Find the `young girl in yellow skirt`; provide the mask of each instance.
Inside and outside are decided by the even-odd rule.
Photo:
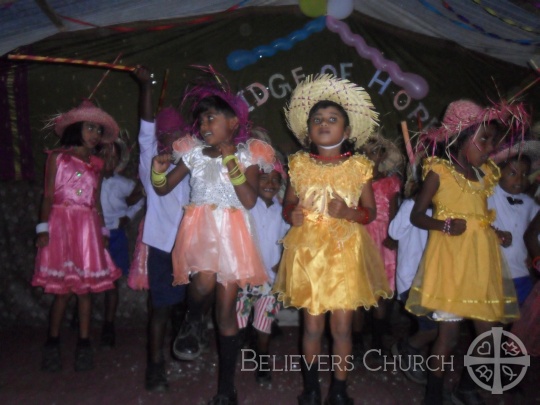
[[[375,218],[376,208],[371,182],[374,164],[357,152],[376,126],[377,113],[373,110],[369,96],[363,89],[348,81],[325,75],[315,78],[309,77],[294,90],[286,112],[288,124],[294,135],[310,149],[296,153],[289,160],[290,183],[284,197],[284,218],[293,225],[283,241],[284,251],[274,288],[284,305],[301,308],[304,316],[304,328],[302,342],[304,358],[304,389],[298,400],[300,404],[320,404],[321,398],[318,376],[318,363],[325,323],[325,313],[331,310],[330,327],[333,339],[332,362],[334,376],[326,404],[353,404],[346,392],[347,373],[352,369],[352,345],[351,338],[352,314],[356,308],[376,306],[380,297],[388,298],[393,294],[387,282],[381,257],[364,226]]]
[[[499,169],[489,157],[505,128],[505,121],[515,113],[507,106],[502,109],[483,108],[468,100],[458,100],[449,105],[444,116],[442,126],[425,134],[422,139],[427,150],[431,151],[433,147],[442,149],[441,157],[431,157],[425,160],[423,166],[424,182],[411,213],[411,224],[429,231],[428,242],[406,305],[407,310],[419,316],[428,315],[439,321],[439,334],[432,348],[426,391],[425,404],[442,404],[444,368],[443,363],[448,361],[459,340],[460,320],[471,319],[478,335],[488,331],[499,322],[510,322],[518,316],[518,307],[511,277],[504,265],[499,246],[504,240],[491,226],[496,214],[487,208],[487,198],[492,192],[500,177]],[[465,368],[458,386],[452,395],[453,403],[482,403],[474,382]],[[433,217],[426,215],[426,211],[433,202]]]

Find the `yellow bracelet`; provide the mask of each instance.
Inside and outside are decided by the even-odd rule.
[[[231,177],[236,174],[236,173],[240,171],[240,169],[238,165],[236,165],[233,169],[233,170],[228,172],[230,178]]]
[[[237,162],[237,159],[235,155],[229,155],[225,157],[224,157],[222,161],[223,166],[226,166],[227,163],[232,160],[236,160]]]
[[[238,176],[230,179],[231,183],[233,186],[237,186],[245,183],[247,180],[246,176],[243,173]]]
[[[154,186],[158,188],[164,187],[167,182],[166,175],[166,173],[158,173],[153,169],[152,168],[151,175],[151,181]]]

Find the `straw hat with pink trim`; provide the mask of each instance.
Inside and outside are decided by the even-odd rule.
[[[494,121],[501,123],[505,128],[504,138],[512,140],[514,139],[523,138],[529,122],[529,114],[527,113],[523,104],[519,103],[510,104],[505,102],[489,107],[482,107],[470,100],[462,99],[453,102],[449,104],[446,110],[440,128],[430,129],[420,135],[418,148],[422,154],[430,150],[429,144],[446,143],[447,147],[451,145],[460,134],[468,128],[475,127]]]
[[[65,129],[70,125],[79,122],[93,122],[99,124],[105,129],[102,138],[102,143],[109,143],[117,139],[119,132],[119,127],[116,122],[108,113],[97,107],[89,100],[84,100],[79,106],[57,116],[53,120],[54,130],[57,135],[61,137]]]
[[[531,160],[531,164],[534,169],[538,168],[540,163],[540,141],[536,140],[524,140],[511,144],[507,144],[503,146],[495,153],[490,157],[495,163],[499,164],[512,159],[521,157],[522,155],[526,156]]]

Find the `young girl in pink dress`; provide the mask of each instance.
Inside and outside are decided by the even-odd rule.
[[[397,249],[397,243],[388,236],[389,224],[396,214],[398,209],[398,200],[401,190],[401,180],[398,175],[404,163],[404,159],[398,148],[390,141],[378,134],[369,138],[363,148],[365,155],[374,163],[372,184],[377,210],[377,215],[374,221],[366,225],[366,229],[377,247],[383,260],[386,275],[390,289],[395,292],[395,284]],[[373,309],[372,338],[372,349],[383,350],[382,336],[390,331],[387,318],[389,300],[380,300],[379,305]],[[354,336],[355,353],[357,357],[362,351],[361,331],[363,322],[363,309],[356,310],[353,326]]]
[[[59,332],[67,304],[72,293],[78,296],[79,336],[75,359],[75,371],[93,369],[92,350],[89,339],[91,308],[91,294],[115,288],[113,282],[121,276],[121,270],[116,267],[105,248],[104,239],[109,234],[104,226],[100,203],[100,186],[102,175],[103,161],[93,154],[95,149],[100,143],[114,142],[120,130],[113,118],[90,102],[85,100],[80,106],[58,116],[54,121],[54,128],[63,148],[50,152],[46,166],[44,194],[40,217],[41,223],[36,227],[38,249],[32,285],[44,288],[46,293],[55,294],[50,314],[48,338],[43,351],[42,370],[52,372],[59,371],[61,367]]]

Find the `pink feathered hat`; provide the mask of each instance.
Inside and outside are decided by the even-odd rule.
[[[77,122],[93,122],[99,124],[105,129],[102,137],[102,143],[110,143],[117,139],[119,132],[119,127],[115,120],[108,113],[97,107],[89,100],[85,99],[79,106],[59,115],[53,119],[55,133],[61,137],[64,131],[68,126]]]
[[[185,123],[180,114],[174,107],[166,107],[159,112],[156,117],[156,133],[158,136],[165,133],[173,133],[177,131],[181,130],[185,127]]]
[[[440,127],[428,130],[424,133],[420,135],[420,143],[426,151],[430,148],[426,146],[441,143],[451,144],[453,139],[457,137],[465,130],[471,127],[476,126],[493,121],[498,121],[506,128],[505,139],[508,134],[511,139],[516,139],[518,135],[523,138],[529,122],[529,116],[522,103],[509,104],[505,102],[485,108],[469,100],[462,99],[453,102],[449,104],[446,110]]]

